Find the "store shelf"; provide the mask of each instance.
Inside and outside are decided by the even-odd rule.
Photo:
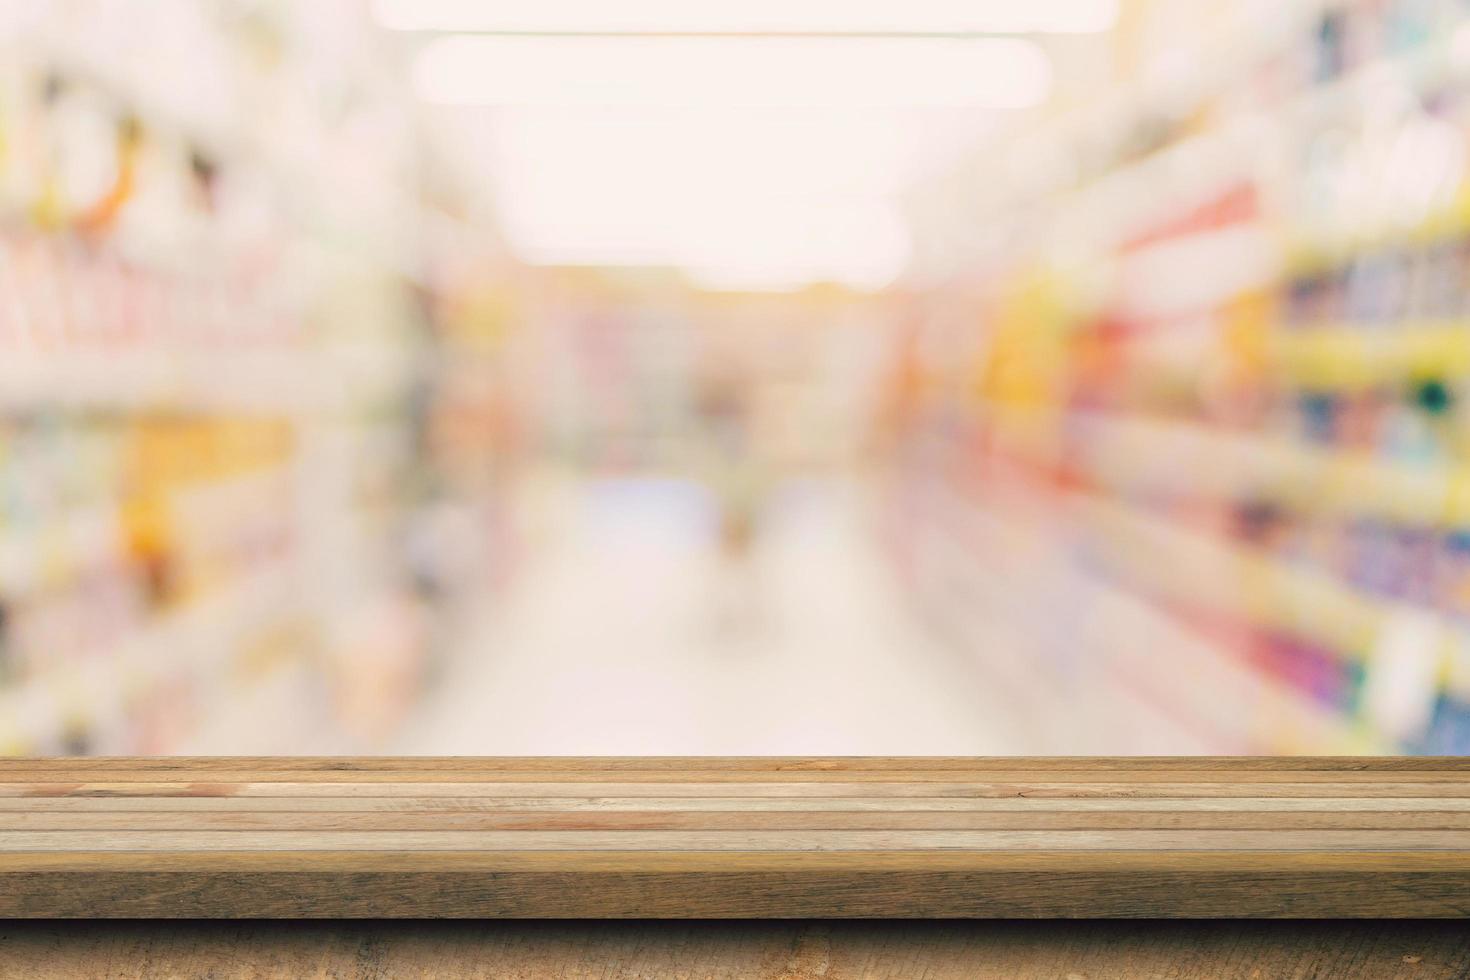
[[[1437,87],[1470,79],[1470,64],[1463,55],[1468,34],[1461,32],[1428,40],[1400,53],[1382,56],[1339,77],[1313,85],[1278,102],[1232,114],[1205,131],[1178,139],[1154,154],[1116,168],[1084,192],[1092,197],[1078,201],[1084,208],[1107,201],[1116,217],[1117,233],[1147,217],[1190,202],[1230,177],[1249,176],[1267,154],[1267,147],[1304,130],[1334,124],[1343,113],[1356,113],[1386,92],[1424,94]],[[1425,230],[1429,225],[1384,224],[1362,226],[1351,241],[1332,243],[1299,241],[1294,246],[1299,262],[1309,250],[1321,260],[1363,243]],[[1346,7],[1346,3],[1330,2],[1308,5],[1317,8]],[[1308,9],[1298,12],[1304,21],[1312,12]]]
[[[1047,631],[1052,611],[1029,607],[1036,595],[1063,595],[1087,648],[1059,664],[1038,662],[1032,651],[1014,650],[1010,656],[984,658],[986,670],[1004,678],[1011,691],[1027,692],[1040,712],[1066,690],[1079,693],[1106,718],[1118,718],[1125,704],[1155,718],[1144,730],[1143,745],[1200,743],[1213,751],[1251,753],[1272,749],[1308,753],[1374,754],[1394,750],[1392,742],[1242,661],[1237,651],[1181,621],[1139,593],[1156,596],[1172,585],[1189,601],[1199,601],[1195,579],[1174,572],[1195,556],[1186,552],[1193,539],[1141,546],[1131,537],[1119,537],[1116,512],[1086,528],[1087,540],[1098,539],[1099,554],[1125,556],[1113,569],[1121,578],[1100,577],[1074,565],[1072,555],[1077,544],[1071,522],[1088,517],[1072,513],[1076,500],[1051,500],[1052,494],[1037,486],[1026,491],[1033,505],[1042,504],[1049,515],[1028,513],[1003,499],[967,496],[952,488],[932,487],[925,498],[925,516],[938,531],[929,548],[944,548],[971,587],[948,603],[950,617],[991,622],[1011,618],[1026,637]],[[1233,595],[1237,581],[1219,567],[1196,572],[1209,583],[1204,595]],[[1143,512],[1126,512],[1126,517],[1157,535],[1181,536],[1165,522],[1150,522]],[[1470,658],[1458,649],[1447,653],[1461,673],[1470,668]],[[1445,668],[1456,685],[1470,679]],[[1037,566],[1037,558],[1050,552],[1055,559]]]
[[[229,688],[240,638],[248,631],[266,625],[290,608],[297,586],[283,561],[248,573],[179,608],[154,618],[133,634],[77,660],[55,664],[48,670],[0,690],[0,739],[11,745],[63,746],[72,731],[97,732],[106,743],[112,739],[123,708],[122,695],[143,689],[162,679],[183,674],[205,680],[209,686]]]
[[[1470,689],[1463,686],[1470,677],[1470,647],[1466,642],[1470,627],[1433,609],[1385,599],[1350,586],[1328,571],[1288,563],[1247,546],[1181,527],[1142,510],[1097,498],[1074,498],[1072,513],[1104,543],[1095,551],[1100,561],[1149,592],[1188,604],[1203,605],[1263,628],[1307,637],[1348,660],[1370,660],[1387,622],[1409,617],[1435,624],[1439,682],[1460,697],[1470,696]]]
[[[1286,436],[1234,431],[1200,423],[1115,414],[1075,416],[1067,422],[1086,461],[1088,479],[1113,492],[1140,496],[1233,502],[1271,502],[1316,519],[1378,518],[1417,526],[1458,529],[1470,526],[1470,467],[1428,462],[1392,461],[1369,452],[1350,452],[1312,446]]]
[[[1303,755],[1390,754],[1400,749],[1394,742],[1242,661],[1237,650],[1181,622],[1144,599],[1121,588],[1099,582],[1099,596],[1091,603],[1089,622],[1098,639],[1097,654],[1106,664],[1106,673],[1121,697],[1130,692],[1138,710],[1152,710],[1203,734],[1209,744],[1225,746],[1244,755],[1273,750]]]
[[[115,505],[93,505],[69,512],[60,518],[24,528],[0,526],[0,589],[9,594],[26,594],[58,567],[85,566],[117,555],[120,538]]]
[[[296,415],[334,411],[360,402],[363,390],[372,391],[391,370],[392,352],[358,350],[340,351],[222,352],[216,354],[124,353],[69,352],[43,356],[12,355],[0,360],[0,411],[63,411],[85,410],[138,411],[162,409]]]
[[[1121,83],[1047,120],[1021,147],[991,146],[933,185],[917,220],[918,284],[944,284],[915,302],[906,439],[931,478],[960,473],[965,493],[990,501],[1000,519],[1051,532],[1114,589],[1102,607],[1118,619],[1087,649],[1129,673],[1158,707],[1239,731],[1199,693],[1218,688],[1221,703],[1268,716],[1275,691],[1297,691],[1307,709],[1265,739],[1295,751],[1322,736],[1375,750],[1463,751],[1470,734],[1470,633],[1463,552],[1470,521],[1470,478],[1460,424],[1470,364],[1465,268],[1470,253],[1470,23],[1457,5],[1345,2],[1240,5],[1218,20],[1139,9]],[[1022,589],[1074,609],[1068,577]],[[1231,663],[1274,681],[1255,690],[1229,681]],[[1151,650],[1200,654],[1160,671]],[[994,489],[1013,477],[1023,488],[1008,497]]]
[[[1313,326],[1277,331],[1270,339],[1270,361],[1285,380],[1313,391],[1359,390],[1382,385],[1401,384],[1414,379],[1442,379],[1470,374],[1470,321],[1412,322],[1352,326],[1334,325]]]
[[[1054,120],[1023,139],[1032,158],[1053,163],[994,181],[995,155],[987,152],[981,174],[964,173],[966,183],[988,182],[1005,191],[983,196],[983,209],[962,218],[970,227],[1007,228],[1010,234],[968,234],[969,253],[957,265],[967,271],[1017,261],[1017,242],[1028,253],[1055,250],[1075,258],[1092,250],[1115,246],[1138,229],[1179,214],[1232,182],[1258,180],[1264,166],[1272,166],[1282,146],[1303,132],[1340,124],[1343,117],[1388,98],[1425,95],[1470,80],[1470,29],[1447,32],[1267,102],[1231,96],[1252,71],[1272,62],[1295,36],[1304,36],[1323,11],[1353,6],[1342,0],[1314,0],[1269,11],[1270,17],[1254,15],[1244,3],[1232,36],[1215,37],[1187,72],[1180,66],[1153,85],[1136,83],[1099,100],[1086,100],[1082,109]],[[1411,222],[1391,213],[1376,222],[1362,216],[1347,235],[1298,234],[1288,229],[1281,236],[1285,261],[1293,268],[1319,267],[1369,245],[1439,234],[1468,221],[1463,200],[1454,209]],[[1103,165],[1093,145],[1104,132],[1114,135],[1147,121],[1174,120],[1180,134],[1148,154]],[[949,200],[931,210],[953,221]],[[1212,117],[1202,106],[1226,106]],[[1191,123],[1202,116],[1210,121],[1202,127]],[[1050,186],[1031,187],[1038,178]]]

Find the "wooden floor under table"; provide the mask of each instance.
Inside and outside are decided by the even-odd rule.
[[[1470,914],[1470,761],[1444,758],[554,758],[318,758],[29,759],[0,761],[0,917],[806,918],[811,917],[1460,917]]]

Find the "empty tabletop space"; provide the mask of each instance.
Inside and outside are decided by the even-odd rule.
[[[0,761],[0,916],[474,917],[1132,917],[1136,916],[1443,917],[1470,913],[1470,761],[1441,758],[485,758],[210,758],[29,759]]]

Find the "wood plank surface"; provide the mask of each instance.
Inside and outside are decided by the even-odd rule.
[[[12,917],[1032,917],[1462,917],[1470,914],[1470,760],[1443,758],[1037,759],[774,758],[0,759],[0,915]]]
[[[339,922],[0,922],[0,976],[44,980],[102,977],[136,980],[188,977],[234,980],[293,978],[431,978],[447,980],[535,978],[754,980],[1130,980],[1266,980],[1270,978],[1330,978],[1334,980],[1445,980],[1470,976],[1470,932],[1456,922],[1388,921],[869,921],[394,922],[377,920]]]

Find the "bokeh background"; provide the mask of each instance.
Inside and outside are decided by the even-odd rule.
[[[1463,753],[1470,745],[1470,6],[1466,0],[907,0],[903,3],[521,0],[0,0],[0,753]]]

